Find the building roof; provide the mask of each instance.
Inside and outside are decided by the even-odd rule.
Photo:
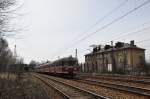
[[[96,52],[92,52],[85,55],[86,56],[100,53],[104,53],[111,52],[113,49],[113,51],[117,51],[127,49],[133,49],[140,50],[144,50],[146,49],[135,46],[123,46],[125,47],[117,48],[110,48],[106,50],[104,49],[102,49]]]

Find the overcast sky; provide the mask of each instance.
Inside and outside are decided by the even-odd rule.
[[[15,38],[8,38],[11,49],[13,49],[15,44],[17,45],[17,54],[23,57],[25,62],[28,63],[32,60],[40,61],[49,60],[54,60],[62,57],[71,55],[75,56],[75,49],[78,48],[78,57],[80,62],[84,62],[84,54],[91,52],[87,49],[91,48],[89,46],[93,44],[106,44],[106,42],[109,42],[115,38],[114,42],[119,41],[128,42],[131,40],[139,41],[143,40],[147,40],[145,42],[137,43],[138,46],[147,49],[146,54],[146,58],[150,57],[150,40],[145,39],[150,39],[150,29],[146,27],[150,26],[150,3],[146,5],[106,28],[90,36],[84,40],[80,40],[89,34],[94,32],[98,29],[109,23],[120,16],[124,15],[124,14],[143,3],[148,0],[23,0],[24,4],[20,9],[19,7],[18,13],[23,14],[23,16],[19,16],[15,19],[16,27],[25,27],[25,29],[17,34]],[[141,30],[139,29],[143,29],[142,31],[137,33],[136,31]],[[129,34],[131,35],[126,35],[130,32],[136,32]],[[116,9],[114,9],[120,5],[122,6]],[[92,25],[99,21],[95,26]],[[79,42],[74,45],[72,45],[76,42]],[[113,13],[110,13],[113,9]],[[126,36],[120,36],[125,34]]]

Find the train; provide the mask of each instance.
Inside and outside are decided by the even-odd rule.
[[[74,78],[79,71],[80,70],[78,65],[78,61],[77,58],[70,56],[69,57],[65,57],[49,63],[42,64],[36,67],[36,72],[41,73],[52,75],[56,76],[60,76]]]

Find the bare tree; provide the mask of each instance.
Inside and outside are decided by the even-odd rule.
[[[0,38],[1,38],[5,35],[7,35],[5,34],[12,31],[12,28],[11,30],[9,24],[10,22],[9,18],[10,20],[10,15],[13,10],[11,10],[11,8],[14,4],[15,6],[16,0],[0,0]]]
[[[29,65],[31,69],[36,69],[34,68],[40,64],[40,63],[33,60],[31,60],[29,64]]]
[[[11,51],[8,46],[8,44],[6,40],[7,39],[0,38],[0,70],[2,71],[6,71],[4,70],[8,69],[9,64],[12,63],[13,56]]]
[[[15,63],[16,60],[14,56],[13,58],[13,54],[10,49],[8,45],[8,43],[6,39],[3,37],[6,35],[8,35],[6,34],[13,31],[12,27],[11,29],[10,26],[10,18],[11,20],[10,16],[14,10],[13,8],[12,10],[12,6],[14,6],[16,2],[16,0],[0,0],[0,71],[3,71],[8,70],[9,66],[14,63]]]

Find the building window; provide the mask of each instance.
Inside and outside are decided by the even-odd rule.
[[[108,71],[110,71],[111,73],[112,69],[112,64],[108,64]]]

